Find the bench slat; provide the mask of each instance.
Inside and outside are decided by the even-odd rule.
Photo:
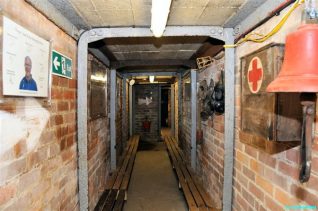
[[[213,201],[212,203],[212,198],[209,196],[200,183],[199,183],[194,179],[193,181],[198,190],[204,201],[207,207],[208,206],[210,208],[214,208]],[[183,153],[179,147],[177,147],[178,145],[174,137],[170,137],[172,142],[173,142],[176,147],[175,147],[183,161],[186,164],[185,162],[184,155]],[[195,178],[194,173],[191,168],[190,168],[186,165],[185,165],[188,170],[189,173],[192,178]]]
[[[124,204],[125,192],[124,190],[120,190],[118,194],[118,196],[115,203],[113,210],[114,211],[121,211],[123,207]]]
[[[186,183],[186,182],[176,158],[172,150],[170,142],[167,139],[166,141],[167,147],[173,161],[177,175],[186,199],[188,206],[190,210],[198,210],[197,206],[196,205],[195,201],[187,184]]]
[[[107,198],[105,202],[105,206],[103,207],[103,211],[108,211],[112,210],[113,207],[116,199],[118,190],[112,190],[114,189],[110,190],[109,196]]]
[[[123,163],[122,166],[121,166],[115,182],[113,188],[116,189],[120,189],[121,184],[127,167],[132,153],[135,147],[135,144],[136,136],[134,136],[132,141],[133,141],[131,145],[132,145],[129,149],[129,150],[126,155]]]
[[[124,175],[124,176],[120,189],[124,189],[124,190],[128,189],[128,186],[131,175],[133,169],[134,163],[136,156],[138,148],[139,141],[139,137],[137,137],[137,140],[136,138],[134,149],[130,158],[130,160],[126,171]]]
[[[111,174],[106,184],[106,189],[100,198],[99,201],[94,210],[99,211],[121,210],[123,206],[125,198],[125,194],[127,189],[133,167],[134,162],[138,148],[139,141],[140,135],[135,135],[129,138],[129,144],[126,148],[125,153],[119,163],[119,168]]]
[[[206,206],[199,192],[193,182],[193,180],[190,175],[179,154],[176,149],[176,147],[170,138],[170,142],[172,146],[172,150],[175,155],[175,156],[177,159],[177,161],[181,167],[181,169],[183,173],[187,183],[194,198],[198,207]]]
[[[105,190],[101,196],[96,206],[95,207],[94,211],[101,211],[103,208],[105,204],[106,200],[107,197],[110,191],[109,190]]]

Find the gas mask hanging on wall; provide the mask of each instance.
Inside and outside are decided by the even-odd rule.
[[[223,114],[224,112],[225,106],[224,108],[225,103],[224,102],[225,98],[224,93],[224,86],[223,75],[223,71],[221,71],[221,74],[219,82],[215,85],[214,90],[212,96],[212,105],[213,109],[216,114]]]
[[[201,109],[200,115],[202,120],[204,121],[208,120],[209,116],[212,116],[214,113],[219,115],[224,113],[224,86],[223,71],[220,71],[220,77],[219,81],[215,84],[212,78],[210,81],[210,83],[208,87],[207,84],[206,80],[204,80],[200,82],[199,91],[199,97]]]

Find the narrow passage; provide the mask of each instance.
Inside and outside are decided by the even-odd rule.
[[[140,142],[140,148],[137,153],[133,171],[128,190],[128,199],[124,206],[124,211],[184,211],[188,210],[183,194],[178,188],[178,183],[169,160],[169,158],[163,142],[149,142],[151,143]]]

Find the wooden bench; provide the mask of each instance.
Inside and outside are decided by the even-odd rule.
[[[98,202],[94,210],[97,211],[108,211],[112,210],[117,211],[122,210],[124,202],[127,198],[127,191],[130,179],[132,172],[135,159],[138,147],[140,135],[133,135],[129,140],[127,149],[116,171],[112,173],[106,184],[106,189],[103,193]]]
[[[179,186],[183,191],[188,206],[190,211],[205,210],[214,211],[215,209],[211,198],[196,179],[194,174],[190,167],[187,166],[183,153],[179,147],[174,137],[166,136],[165,141],[170,159],[179,181]]]

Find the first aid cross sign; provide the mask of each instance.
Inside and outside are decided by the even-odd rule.
[[[52,53],[52,74],[72,79],[72,60],[69,58],[58,52],[53,50]]]
[[[248,74],[247,78],[250,91],[255,94],[256,92],[257,94],[260,89],[262,84],[263,78],[263,68],[261,60],[258,57],[254,57],[251,61],[249,65]]]

